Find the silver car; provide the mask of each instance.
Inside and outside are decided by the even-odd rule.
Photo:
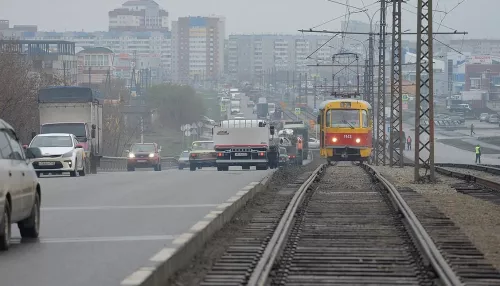
[[[487,121],[487,120],[489,116],[489,114],[487,113],[481,113],[479,117],[480,122]]]
[[[36,148],[28,148],[25,152],[20,144],[14,129],[4,121],[0,119],[0,228],[0,250],[4,251],[9,249],[11,234],[11,224],[17,223],[22,238],[35,238],[39,237],[40,221],[41,188],[34,169],[28,160],[36,157],[35,153],[40,155],[40,150]]]
[[[84,177],[86,173],[85,166],[85,156],[82,144],[81,145],[73,134],[59,133],[49,133],[47,134],[40,134],[34,137],[29,146],[30,147],[39,147],[42,153],[42,158],[36,158],[33,162],[33,166],[38,176],[42,174],[61,174],[68,171],[72,177],[79,175]]]
[[[499,116],[497,114],[493,114],[489,116],[488,121],[490,123],[499,123]]]

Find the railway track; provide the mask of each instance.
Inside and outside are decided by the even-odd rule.
[[[443,175],[460,179],[464,181],[463,183],[459,183],[451,186],[458,192],[500,205],[500,166],[496,165],[482,165],[446,163],[436,163],[435,168],[436,172]],[[404,165],[414,166],[414,163],[407,163]]]
[[[461,179],[465,182],[463,183],[456,184],[452,186],[458,192],[472,196],[476,198],[491,202],[500,205],[500,169],[496,166],[479,165],[457,164],[438,164],[436,168],[436,172],[451,177]]]
[[[453,223],[428,208],[428,204],[419,200],[418,194],[408,189],[401,194],[383,177],[367,165],[355,166],[342,163],[335,166],[322,165],[311,174],[298,178],[280,191],[281,199],[264,206],[261,214],[253,219],[251,224],[234,241],[206,275],[201,285],[438,285],[460,285],[464,282],[468,285],[500,285],[500,273],[482,260],[482,256]],[[423,224],[405,201],[410,201],[425,219]],[[432,237],[427,231],[429,227]]]

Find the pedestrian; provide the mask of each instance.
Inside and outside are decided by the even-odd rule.
[[[412,142],[411,136],[408,136],[406,142],[407,140],[407,150],[411,150],[411,146]]]
[[[474,128],[474,124],[471,124],[471,135],[469,136],[473,136],[474,133],[475,135]]]
[[[475,163],[481,164],[481,148],[479,144],[477,144],[475,148],[475,150],[476,158]]]

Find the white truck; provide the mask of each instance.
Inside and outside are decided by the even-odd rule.
[[[102,151],[102,102],[96,97],[94,92],[90,88],[70,86],[59,86],[57,87],[49,87],[40,89],[38,96],[39,117],[41,134],[54,133],[69,133],[75,135],[85,151],[85,160],[86,168],[92,173],[96,173],[98,164]]]
[[[230,109],[230,111],[232,115],[240,113],[241,108],[240,103],[241,103],[240,100],[231,100]]]
[[[269,136],[274,134],[274,127],[261,120],[225,120],[213,129],[213,139],[217,156],[216,163],[218,171],[228,171],[229,166],[240,166],[244,169],[250,169],[251,166],[255,166],[257,170],[266,170],[269,168],[276,168],[278,165],[278,151],[277,146],[270,146],[270,141]]]

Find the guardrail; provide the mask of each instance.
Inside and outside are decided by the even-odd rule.
[[[103,156],[100,161],[98,168],[98,172],[104,172],[123,171],[127,171],[127,157],[117,157]],[[169,169],[177,167],[177,157],[162,157],[161,161],[162,165],[162,169]]]

